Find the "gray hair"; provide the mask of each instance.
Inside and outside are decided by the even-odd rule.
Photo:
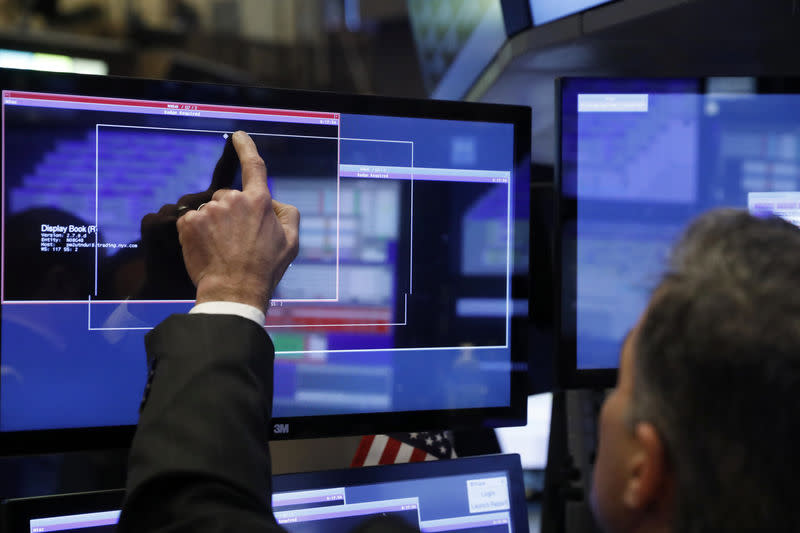
[[[632,419],[653,422],[665,443],[670,467],[676,478],[674,531],[683,533],[786,530],[800,527],[797,477],[800,472],[800,303],[800,229],[778,218],[757,218],[739,210],[725,209],[708,212],[693,222],[673,250],[669,266],[653,296],[636,336]]]

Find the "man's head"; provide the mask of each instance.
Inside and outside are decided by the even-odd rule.
[[[696,219],[675,247],[669,267],[642,316],[623,344],[617,386],[607,399],[601,413],[598,457],[594,473],[593,506],[600,523],[609,531],[663,530],[687,533],[714,531],[776,531],[790,529],[800,522],[800,500],[797,496],[796,479],[800,464],[800,230],[780,218],[758,219],[738,210],[716,210]]]

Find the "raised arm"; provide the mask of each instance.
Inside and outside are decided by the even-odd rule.
[[[272,200],[266,184],[266,168],[251,139],[242,132],[236,132],[232,141],[242,165],[243,191],[220,190],[199,210],[189,211],[176,222],[187,271],[197,289],[195,313],[169,317],[145,337],[150,372],[137,430],[130,453],[126,500],[117,530],[124,533],[173,532],[271,531],[280,529],[272,516],[270,502],[270,464],[267,444],[272,396],[273,345],[258,318],[262,319],[272,292],[298,250],[299,214],[295,208]]]

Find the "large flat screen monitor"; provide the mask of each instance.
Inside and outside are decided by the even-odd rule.
[[[454,532],[525,533],[529,532],[526,503],[519,456],[511,454],[448,460],[274,476],[272,480],[272,507],[277,522],[290,533],[296,531],[342,532],[353,531],[369,520],[384,516],[395,517],[424,532]],[[112,532],[118,521],[124,490],[11,500],[4,503],[7,533],[94,532]]]
[[[300,252],[274,294],[265,325],[276,346],[273,437],[287,438],[486,425],[505,425],[508,420],[524,420],[528,305],[530,108],[413,100],[2,70],[2,324],[0,400],[0,447],[4,452],[124,444],[131,437],[146,377],[143,336],[169,314],[186,312],[193,306],[193,288],[185,275],[174,231],[156,232],[142,219],[186,195],[206,190],[230,132],[240,129],[250,132],[266,162],[273,196],[301,210]]]
[[[693,217],[713,207],[735,207],[761,214],[770,212],[800,225],[800,81],[793,79],[715,77],[711,78],[643,79],[568,78],[560,80],[559,100],[560,110],[560,249],[561,267],[560,355],[561,375],[566,385],[613,385],[622,341],[644,309],[664,267],[670,247]]]

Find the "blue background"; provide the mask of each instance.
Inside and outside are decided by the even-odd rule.
[[[86,304],[19,304],[2,306],[2,381],[0,388],[0,430],[4,431],[134,424],[146,374],[143,336],[146,331],[87,332],[88,308]],[[486,350],[454,374],[451,370],[463,357],[462,350],[435,352],[402,352],[395,358],[375,354],[375,358],[358,364],[391,364],[395,378],[388,392],[392,399],[390,410],[437,409],[508,405],[510,372],[485,363],[510,362],[509,350]],[[513,126],[509,124],[474,123],[386,117],[342,116],[342,137],[414,140],[416,166],[513,170]],[[16,161],[5,166],[14,170],[17,179],[6,179],[7,192],[19,184],[20,176],[32,172],[40,158],[54,147],[51,141],[42,141],[38,151],[8,150],[13,146],[25,146],[21,141],[29,130],[39,128],[53,139],[74,137],[85,140],[87,129],[66,119],[57,129],[48,123],[48,113],[65,113],[57,111],[38,111],[18,116],[15,125],[24,124],[19,135],[6,122],[6,154],[14,153]],[[145,304],[127,319],[126,326],[150,325],[175,312],[187,312],[189,304]],[[234,121],[185,118],[180,127],[231,130],[241,126],[252,131],[265,125],[241,124]],[[110,317],[112,308],[125,316],[125,306],[101,304],[93,308],[92,325],[97,326]],[[127,122],[176,127],[176,118],[126,115]],[[327,409],[283,411],[276,405],[274,416],[314,415],[341,412],[341,407],[331,406]],[[353,364],[354,358],[345,353],[329,357],[328,364]],[[342,163],[358,160],[357,146],[349,154],[343,142]],[[454,272],[460,273],[460,253],[451,265]],[[100,122],[119,123],[120,117],[108,115]],[[355,406],[349,412],[371,412],[373,408]],[[465,378],[465,388],[452,380]],[[53,174],[53,180],[70,178]],[[343,385],[352,386],[352,380],[343,380]]]

